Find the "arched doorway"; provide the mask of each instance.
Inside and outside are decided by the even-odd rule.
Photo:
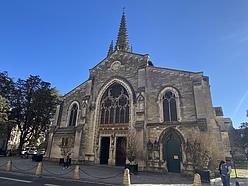
[[[167,163],[167,168],[168,172],[179,173],[181,172],[181,167],[180,167],[182,159],[182,144],[185,144],[184,138],[183,137],[179,131],[171,127],[166,129],[162,132],[162,133],[160,137],[159,142],[162,143],[163,147],[162,151],[163,161],[164,159]]]
[[[102,137],[101,140],[101,144],[100,159],[100,164],[108,164],[109,154],[110,138],[108,137]]]

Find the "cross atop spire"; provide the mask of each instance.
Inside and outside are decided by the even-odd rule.
[[[128,41],[127,31],[126,24],[125,11],[124,13],[125,8],[124,6],[123,11],[120,25],[119,32],[117,38],[116,44],[115,46],[115,50],[127,51],[130,52]]]
[[[118,34],[116,43],[114,49],[113,46],[113,40],[111,43],[109,47],[108,53],[107,56],[110,56],[113,52],[117,50],[121,51],[132,52],[133,50],[132,46],[131,49],[128,42],[128,38],[126,24],[125,11],[125,7],[123,7],[123,11],[120,25]]]

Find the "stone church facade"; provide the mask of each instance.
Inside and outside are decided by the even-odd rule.
[[[48,159],[56,161],[69,153],[72,161],[79,164],[106,164],[111,166],[122,165],[128,163],[127,151],[131,144],[134,148],[135,160],[140,170],[163,172],[174,172],[186,174],[193,173],[195,168],[202,166],[211,170],[216,168],[217,159],[222,159],[229,157],[230,145],[228,133],[220,128],[225,121],[221,107],[213,107],[208,76],[204,76],[202,72],[193,72],[157,67],[149,60],[149,55],[136,54],[129,48],[125,13],[123,13],[115,47],[111,42],[107,57],[90,70],[89,79],[63,96],[61,103],[57,107],[55,118],[50,130],[46,155]]]

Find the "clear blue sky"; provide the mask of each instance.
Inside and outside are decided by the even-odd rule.
[[[32,75],[38,75],[45,81],[49,82],[60,90],[61,94],[65,94],[89,78],[89,70],[106,57],[111,40],[116,41],[123,8],[125,8],[129,42],[133,47],[133,52],[143,54],[149,54],[151,60],[155,66],[196,72],[203,71],[205,75],[210,77],[213,106],[223,106],[224,116],[232,119],[235,128],[239,127],[241,122],[247,121],[246,112],[248,106],[248,0],[242,0],[120,0],[0,0],[0,71],[7,71],[10,77],[25,79]]]

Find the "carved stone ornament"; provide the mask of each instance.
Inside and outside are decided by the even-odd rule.
[[[118,61],[116,61],[112,63],[111,66],[111,70],[115,71],[119,70],[119,69],[121,65],[122,64]]]

